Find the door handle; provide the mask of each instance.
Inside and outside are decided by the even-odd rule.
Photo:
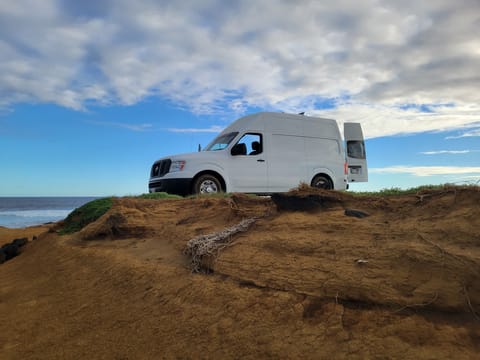
[[[258,159],[257,162],[265,162],[265,160],[263,159]]]

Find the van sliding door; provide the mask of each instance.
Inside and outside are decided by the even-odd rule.
[[[344,123],[344,134],[346,145],[347,176],[348,182],[368,182],[368,172],[364,139],[361,127],[359,123]]]

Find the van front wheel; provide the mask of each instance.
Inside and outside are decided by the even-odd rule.
[[[215,176],[207,174],[205,174],[196,179],[194,186],[194,190],[195,194],[209,194],[218,193],[222,191],[221,185],[219,181]]]
[[[329,190],[333,189],[333,185],[331,181],[327,176],[322,175],[318,175],[313,178],[311,186],[313,187],[322,189]]]

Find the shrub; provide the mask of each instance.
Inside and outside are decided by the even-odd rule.
[[[95,221],[108,211],[111,207],[113,203],[113,198],[110,197],[106,198],[97,199],[87,203],[71,212],[64,221],[63,226],[59,232],[61,234],[70,234],[78,231],[90,223]]]

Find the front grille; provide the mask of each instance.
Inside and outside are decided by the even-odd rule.
[[[165,160],[161,160],[154,163],[151,170],[151,177],[161,177],[168,173],[170,168],[171,162],[170,158]]]

